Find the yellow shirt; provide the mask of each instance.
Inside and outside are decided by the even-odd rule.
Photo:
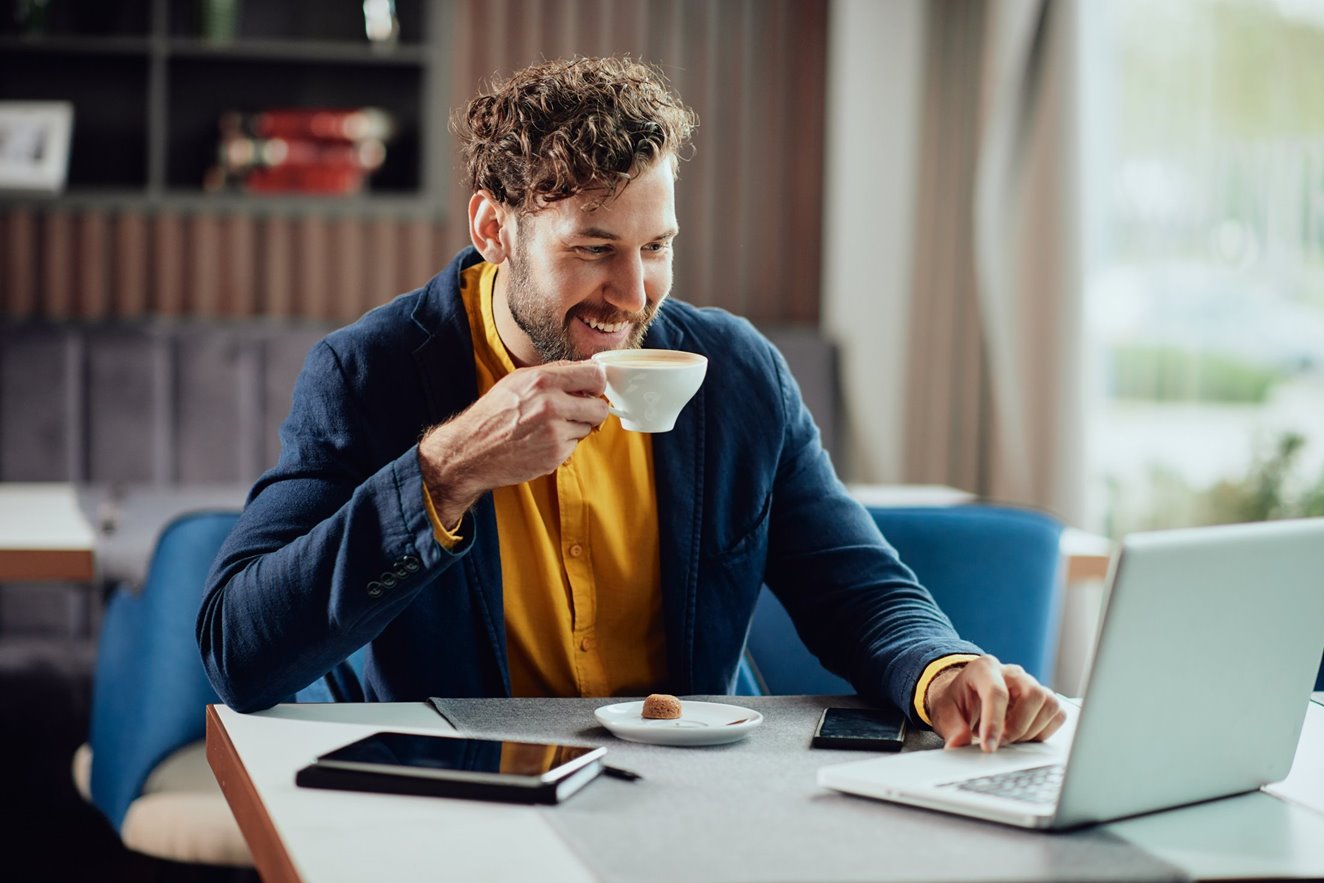
[[[494,492],[503,586],[508,665],[513,696],[587,696],[642,695],[658,689],[666,679],[665,635],[662,612],[658,521],[650,435],[624,431],[615,417],[611,417],[578,445],[570,459],[552,474]],[[516,368],[497,332],[491,303],[497,266],[481,262],[463,271],[461,292],[474,344],[479,396]]]

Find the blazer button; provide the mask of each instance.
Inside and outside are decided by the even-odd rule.
[[[393,572],[396,578],[400,580],[404,580],[412,573],[402,565],[397,565]]]
[[[401,561],[405,569],[410,573],[417,573],[421,568],[421,562],[415,556],[409,555],[411,556],[405,556]]]
[[[383,593],[384,589],[380,583],[376,581],[371,581],[367,587],[367,593],[369,597],[376,598],[380,597]]]
[[[394,588],[397,584],[397,580],[393,574],[388,571],[382,574],[379,578],[380,585],[386,589]]]

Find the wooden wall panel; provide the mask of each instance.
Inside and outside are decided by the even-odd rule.
[[[360,306],[369,302],[365,295],[365,246],[366,226],[358,219],[341,217],[332,222],[330,234],[331,238],[331,258],[329,304],[331,317],[344,322],[352,321],[365,310]]]
[[[328,265],[330,259],[327,224],[324,218],[311,214],[299,218],[295,226],[295,293],[296,301],[293,312],[297,316],[321,319],[328,317],[330,310],[330,275]]]
[[[153,223],[153,247],[151,253],[150,311],[158,315],[169,317],[178,317],[184,315],[184,279],[183,270],[185,263],[183,221],[175,211],[165,211],[155,216]]]
[[[221,225],[219,217],[206,214],[195,214],[189,220],[187,234],[189,238],[189,259],[185,269],[186,287],[183,298],[183,313],[200,318],[217,318],[221,313],[220,308],[221,288],[220,269],[222,261]]]
[[[37,222],[34,211],[27,209],[16,209],[5,215],[3,246],[5,253],[3,272],[4,297],[0,299],[0,305],[6,314],[18,318],[28,318],[35,313],[37,304],[38,250]]]
[[[74,299],[74,283],[73,222],[70,212],[60,209],[54,209],[42,214],[42,271],[40,293],[45,317],[58,321],[76,318]]]
[[[77,285],[77,314],[81,318],[93,321],[103,319],[110,313],[109,292],[110,288],[109,279],[110,269],[108,245],[108,231],[109,221],[106,212],[98,211],[84,213],[77,217],[77,243],[75,264]]]
[[[223,246],[220,265],[220,307],[222,315],[237,318],[248,318],[258,314],[257,296],[259,284],[256,261],[257,247],[256,220],[249,214],[233,214],[224,219]]]
[[[262,315],[278,318],[287,318],[295,315],[294,304],[294,275],[292,269],[292,252],[293,240],[290,218],[275,215],[265,218],[261,225],[259,256],[257,263],[258,277],[259,310]]]
[[[115,222],[114,240],[115,244],[111,299],[113,316],[124,319],[136,319],[148,312],[149,296],[148,269],[153,241],[149,235],[148,222],[144,214],[138,211],[125,211],[118,215]]]
[[[378,299],[380,303],[397,293],[407,290],[399,276],[399,261],[395,251],[397,240],[394,221],[380,216],[366,222],[367,253],[369,257],[366,264],[365,297]]]

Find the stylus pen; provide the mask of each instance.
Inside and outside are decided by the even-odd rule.
[[[602,771],[605,775],[616,778],[629,781],[637,781],[643,778],[639,773],[626,769],[607,765],[603,765]]]

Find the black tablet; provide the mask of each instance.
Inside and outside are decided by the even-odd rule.
[[[319,756],[315,764],[300,771],[295,782],[305,786],[529,802],[556,803],[578,790],[601,773],[601,759],[606,752],[604,747],[392,732],[380,732]]]

